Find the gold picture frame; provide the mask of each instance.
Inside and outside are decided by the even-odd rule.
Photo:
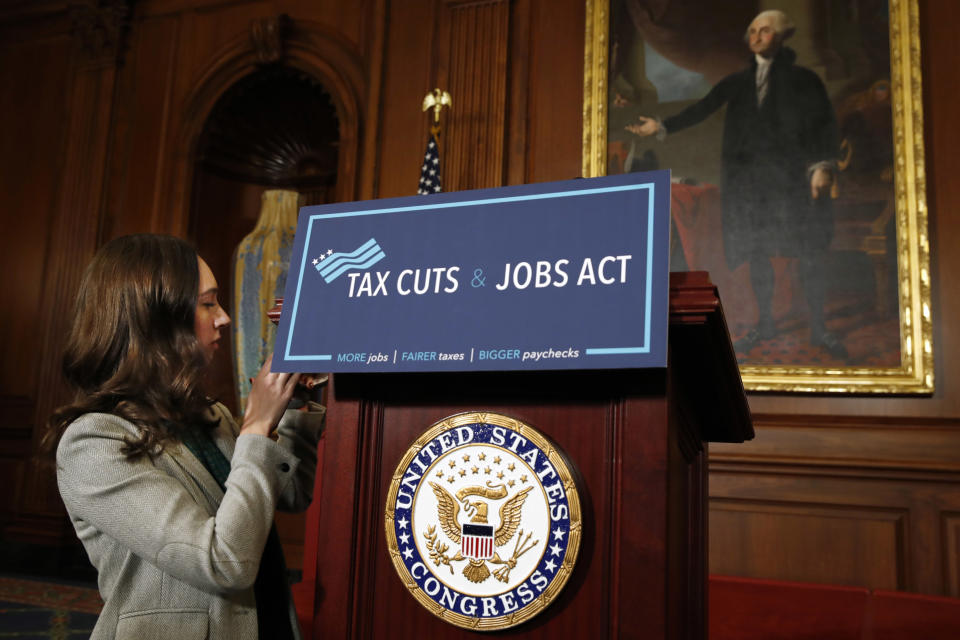
[[[934,387],[928,223],[926,200],[918,0],[890,0],[886,19],[889,24],[889,81],[887,93],[892,131],[892,170],[884,174],[889,186],[887,225],[896,232],[887,234],[887,258],[890,274],[896,278],[896,292],[889,288],[887,338],[895,345],[899,337],[899,350],[890,350],[889,362],[858,362],[850,355],[850,362],[838,363],[801,362],[806,351],[802,349],[791,362],[752,361],[748,356],[740,357],[740,369],[745,388],[750,391],[867,394],[930,394]],[[611,56],[611,8],[622,9],[628,0],[586,0],[582,172],[585,177],[608,175],[608,119],[612,101],[623,102],[610,77],[609,60]],[[648,18],[671,3],[633,0],[646,8]],[[804,6],[801,0],[790,3],[790,7]],[[839,188],[844,190],[843,175],[840,171]],[[615,12],[622,19],[627,10]],[[637,28],[633,19],[627,28]],[[881,282],[878,274],[872,282]]]

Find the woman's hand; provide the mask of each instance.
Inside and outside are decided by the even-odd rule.
[[[267,359],[254,380],[248,397],[240,434],[249,433],[269,436],[279,421],[291,398],[300,377],[300,373],[274,373],[270,371],[272,360],[272,353]]]

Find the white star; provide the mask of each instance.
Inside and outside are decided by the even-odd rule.
[[[430,175],[432,176],[436,174],[436,170],[435,169],[431,169],[429,172]]]
[[[408,560],[412,558],[412,549],[408,548],[407,548],[402,551],[404,558]]]
[[[439,192],[441,189],[440,185],[437,185],[433,187],[433,188],[435,192]]]
[[[399,538],[404,545],[405,543],[405,545],[409,543],[409,534],[404,533],[399,536]]]
[[[405,529],[408,523],[408,521],[404,518],[402,518],[398,521],[397,521],[400,528],[401,529]]]
[[[325,255],[321,255],[319,259],[321,261],[325,260],[326,256]]]
[[[551,572],[554,572],[556,568],[556,564],[551,560],[549,560],[544,566],[546,567],[545,568]]]
[[[554,538],[560,540],[564,539],[565,532],[561,529],[559,528],[553,531]]]
[[[437,164],[439,163],[439,159],[437,157],[433,157],[431,161],[433,164]]]
[[[423,171],[427,170],[428,167],[426,163],[425,162],[421,169]]]
[[[318,265],[319,259],[314,259],[312,262],[312,264],[316,265],[317,263]]]
[[[430,141],[428,144],[428,148],[432,149],[435,145],[433,141]]]
[[[329,256],[330,255],[333,253],[332,250],[333,249],[328,249],[326,254]]]
[[[551,554],[556,556],[557,555],[562,551],[562,547],[560,545],[556,544],[550,547]]]

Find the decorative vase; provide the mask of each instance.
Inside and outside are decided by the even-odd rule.
[[[234,368],[239,410],[243,413],[251,385],[250,380],[256,376],[262,364],[273,348],[276,330],[265,312],[273,306],[276,297],[282,297],[294,240],[298,211],[298,193],[293,190],[265,190],[261,197],[261,210],[255,227],[239,244],[234,252],[232,323],[234,351]]]

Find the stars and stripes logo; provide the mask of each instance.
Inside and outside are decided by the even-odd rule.
[[[313,260],[313,265],[328,284],[348,270],[365,270],[384,258],[385,254],[375,239],[371,238],[352,252],[335,252],[328,250],[319,257]]]
[[[418,191],[419,195],[442,192],[442,186],[440,172],[440,166],[439,151],[435,136],[431,134],[428,141],[421,170]]]

